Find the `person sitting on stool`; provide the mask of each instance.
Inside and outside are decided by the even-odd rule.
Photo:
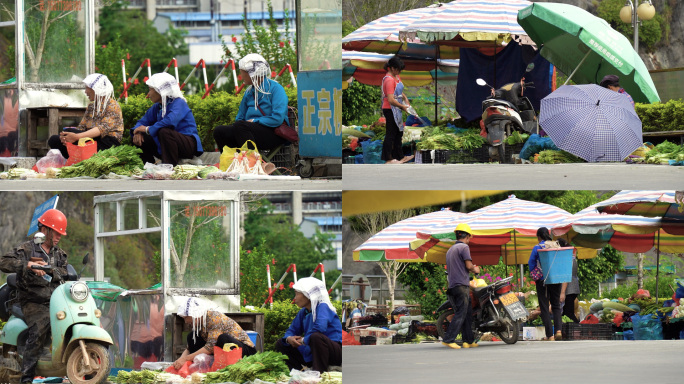
[[[290,369],[302,370],[304,366],[310,367],[316,371],[323,372],[328,371],[330,365],[342,365],[342,349],[341,345],[342,329],[341,322],[331,302],[326,289],[322,281],[312,277],[307,277],[298,280],[294,285],[295,293],[294,303],[302,309],[298,313],[283,337],[277,341],[275,347],[278,352],[282,353],[288,357],[287,364]]]
[[[187,336],[187,347],[179,358],[174,363],[173,367],[180,370],[187,361],[191,361],[199,354],[213,355],[215,346],[222,348],[227,343],[233,343],[242,349],[242,357],[256,354],[256,349],[246,332],[242,329],[238,323],[222,313],[209,309],[209,305],[203,300],[195,297],[183,298],[176,314],[183,318],[186,324],[192,325],[192,331]]]

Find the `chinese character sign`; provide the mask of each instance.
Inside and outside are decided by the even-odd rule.
[[[317,71],[308,72],[300,71],[297,78],[298,86],[298,104],[299,126],[299,152],[301,157],[341,157],[341,134],[342,100],[341,71],[337,70]]]

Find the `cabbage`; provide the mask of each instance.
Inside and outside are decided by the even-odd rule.
[[[538,307],[539,303],[538,298],[536,294],[530,294],[525,300],[525,307],[528,309],[533,309]]]

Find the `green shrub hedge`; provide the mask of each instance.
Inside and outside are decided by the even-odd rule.
[[[237,95],[220,91],[211,94],[204,99],[199,95],[190,95],[185,97],[194,115],[202,145],[206,152],[213,151],[215,147],[213,136],[213,130],[215,126],[232,124],[235,120],[244,92]],[[131,144],[129,131],[151,106],[152,102],[143,95],[137,95],[128,97],[128,102],[120,102],[123,116],[125,130],[123,140],[124,144]],[[289,101],[289,105],[297,108],[297,89],[285,88]]]
[[[272,308],[265,307],[252,310],[242,307],[241,312],[260,312],[264,313],[264,328],[263,343],[265,351],[273,351],[276,341],[284,335],[293,320],[300,309],[297,305],[293,304],[290,299],[286,301],[274,301]],[[331,301],[340,319],[342,315],[342,302],[338,301]]]
[[[648,132],[667,131],[684,130],[684,101],[680,99],[676,100],[670,100],[664,103],[660,103],[646,104],[636,103],[635,108],[638,115],[642,121],[642,132]]]

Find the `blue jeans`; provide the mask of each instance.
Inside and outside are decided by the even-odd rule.
[[[463,341],[470,344],[474,342],[474,336],[472,330],[472,310],[468,286],[454,286],[447,291],[447,297],[454,311],[454,316],[451,321],[444,336],[443,342],[447,343],[451,343],[455,342],[456,336],[461,332]]]

